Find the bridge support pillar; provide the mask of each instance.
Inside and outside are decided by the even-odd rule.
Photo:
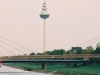
[[[2,64],[2,60],[0,60],[0,68]]]
[[[85,66],[89,64],[89,62],[83,62],[83,66]]]
[[[42,63],[42,69],[46,69],[47,68],[46,63]]]
[[[74,67],[77,67],[77,63],[74,63]]]

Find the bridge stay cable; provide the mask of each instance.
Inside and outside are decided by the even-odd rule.
[[[1,36],[0,37],[0,38],[10,43],[23,49],[29,52],[29,51],[32,52],[34,51],[30,49],[19,44],[8,39]]]
[[[9,53],[13,55],[15,55],[17,54],[13,52],[7,48],[1,45],[0,44],[0,48],[4,49],[5,50]],[[5,56],[7,55],[2,52],[3,56]]]
[[[0,42],[4,44],[13,49],[21,53],[26,53],[24,51],[20,50],[20,49],[13,46],[1,40],[0,41]]]
[[[4,54],[1,50],[0,53],[0,58],[2,56],[6,56],[6,54]]]
[[[94,43],[97,43],[100,39],[100,38],[98,38],[93,40],[92,41],[87,43],[83,46],[81,47],[85,47],[85,45],[88,46],[93,46],[93,47],[97,45]],[[95,44],[96,45],[94,45],[94,44]]]
[[[83,46],[97,39],[100,38],[100,35],[97,36],[84,42],[76,46]],[[91,43],[91,44],[92,44],[93,43]]]
[[[94,43],[97,43],[100,39],[99,37],[98,39],[97,39],[87,45],[89,46],[96,46],[96,44]],[[94,44],[95,44],[95,45],[94,45]]]

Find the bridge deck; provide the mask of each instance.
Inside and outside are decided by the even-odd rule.
[[[32,62],[45,63],[51,63],[51,62],[55,63],[53,62],[57,63],[61,63],[72,62],[76,62],[77,63],[89,61],[90,60],[3,60],[2,63],[15,63],[13,62],[19,63],[17,62],[21,63],[19,62],[25,62],[23,63],[28,62]]]
[[[65,54],[67,55],[41,55],[27,56],[9,56],[1,57],[1,59],[3,63],[8,62],[8,63],[11,62],[78,62],[89,61],[89,58],[100,58],[100,54],[73,54],[75,55],[69,54]],[[82,59],[80,60],[73,60],[71,59],[76,59],[77,58]],[[69,59],[71,60],[68,60]],[[84,59],[85,59],[85,60],[84,61]]]
[[[41,55],[27,56],[7,56],[1,57],[1,59],[5,59],[16,58],[100,58],[100,54],[66,54],[62,55]]]

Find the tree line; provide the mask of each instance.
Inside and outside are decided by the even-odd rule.
[[[98,47],[95,49],[91,46],[87,46],[86,49],[78,50],[75,51],[77,52],[72,52],[74,51],[70,49],[70,50],[59,49],[55,49],[51,51],[46,51],[43,53],[35,53],[33,52],[29,54],[30,56],[33,55],[45,55],[43,54],[48,55],[57,55],[70,54],[100,54],[100,47]]]

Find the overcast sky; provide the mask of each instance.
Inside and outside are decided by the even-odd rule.
[[[49,0],[45,1],[47,2],[48,11],[50,14],[49,20],[48,18],[47,21],[47,50],[60,49],[65,49],[65,50],[69,49],[73,46],[76,46],[86,41],[99,35],[100,35],[100,0]],[[42,52],[43,48],[43,21],[40,17],[39,15],[41,12],[43,1],[44,0],[0,0],[0,36],[2,36],[13,41],[22,45],[26,47],[30,48],[35,52]],[[85,46],[91,45],[95,46],[99,41],[99,40],[95,42],[93,43],[95,44],[88,44]],[[3,49],[1,48],[0,50],[2,51]]]

